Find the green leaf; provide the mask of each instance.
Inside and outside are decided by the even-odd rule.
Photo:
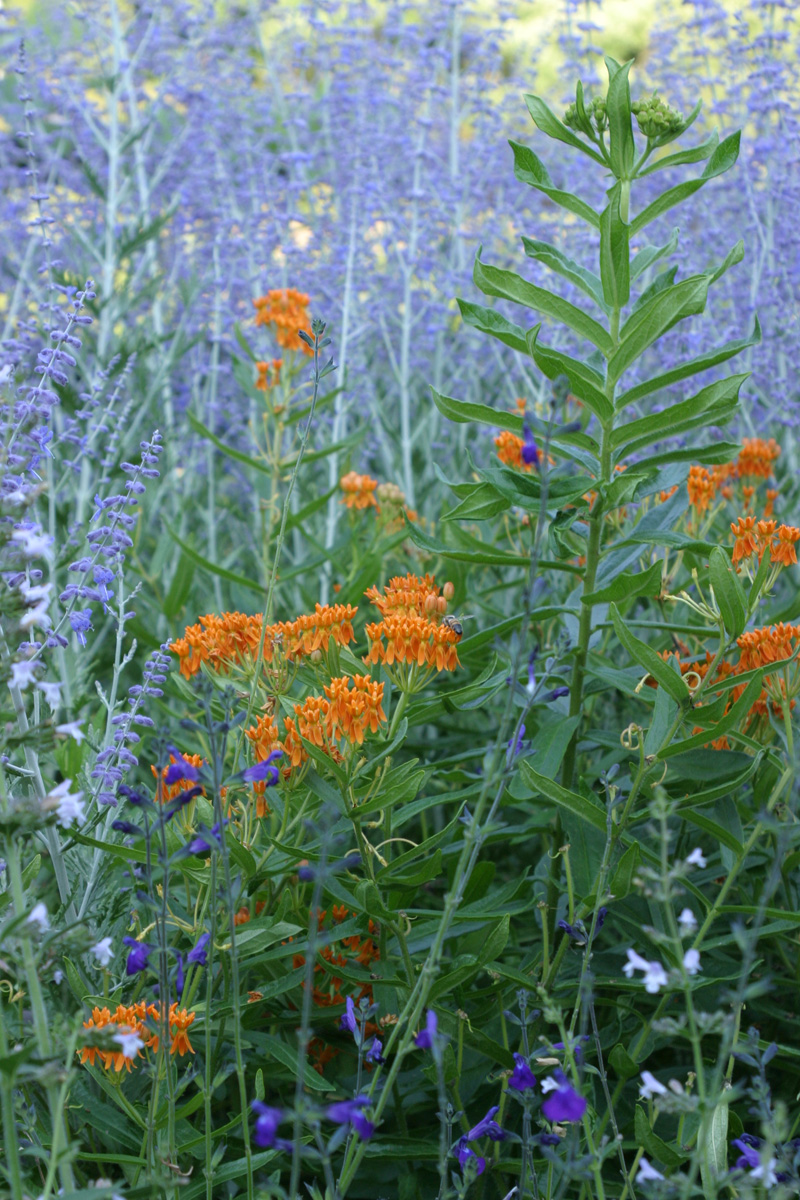
[[[624,1047],[621,1043],[617,1043],[609,1054],[608,1061],[618,1077],[626,1081],[639,1075],[639,1065],[630,1056]]]
[[[741,351],[761,342],[761,328],[756,315],[753,331],[748,337],[731,341],[716,349],[683,363],[667,372],[635,386],[624,393],[617,399],[617,412],[645,396],[662,390],[674,383],[727,361]]]
[[[607,354],[612,352],[614,344],[608,331],[580,309],[558,296],[523,279],[514,272],[482,263],[479,250],[473,267],[473,280],[478,288],[485,294],[507,299],[564,324]]]
[[[712,819],[690,808],[684,808],[681,813],[683,819],[707,833],[715,842],[719,842],[721,846],[728,848],[736,856],[737,860],[741,858],[744,852],[743,847],[736,837],[727,829]]]
[[[713,730],[701,732],[665,748],[659,752],[658,758],[663,760],[707,744],[731,730],[743,719],[759,695],[762,687],[763,673],[760,669],[749,682],[740,698],[734,703],[728,713],[715,723]]]
[[[747,615],[745,594],[741,583],[734,569],[729,554],[719,546],[714,546],[709,556],[709,579],[723,620],[726,633],[733,639],[741,635],[745,627]]]
[[[415,889],[439,877],[442,872],[442,852],[437,848],[432,856],[414,870],[406,871],[397,870],[394,863],[388,867],[381,869],[377,877],[381,885],[386,888]]]
[[[489,544],[483,544],[474,539],[468,539],[467,548],[438,542],[422,531],[420,526],[410,523],[406,517],[406,532],[414,544],[431,554],[437,554],[446,559],[471,563],[478,565],[517,566],[526,567],[530,564],[527,556],[514,554],[500,550]],[[470,542],[474,544],[474,548],[468,548]]]
[[[698,1149],[700,1156],[700,1168],[705,1194],[711,1197],[718,1189],[718,1181],[723,1180],[728,1171],[728,1118],[729,1112],[727,1096],[724,1092],[712,1111],[710,1121],[701,1121],[698,1137]]]
[[[584,601],[593,604],[621,601],[641,596],[656,597],[661,593],[663,563],[659,561],[654,563],[643,572],[639,573],[623,572],[606,586],[584,596]]]
[[[486,405],[454,399],[438,392],[431,386],[431,392],[435,405],[444,416],[457,423],[468,423],[475,422],[495,427],[507,429],[519,436],[523,434],[523,419],[521,415],[496,409]],[[528,351],[523,338],[523,350]]]
[[[608,376],[610,381],[617,381],[625,370],[665,333],[681,320],[704,311],[710,279],[705,275],[696,275],[689,278],[654,296],[652,300],[630,316],[621,330],[619,348],[613,352],[608,362]]]
[[[631,657],[638,663],[682,706],[689,700],[689,690],[683,679],[648,645],[631,634],[620,617],[616,605],[612,603],[609,612],[618,638]]]
[[[164,524],[173,539],[191,561],[203,569],[222,578],[259,594],[263,601],[265,597],[265,588],[252,580],[213,563],[198,553],[173,530],[165,518]]]
[[[514,154],[515,176],[520,182],[524,182],[540,191],[555,203],[578,216],[595,228],[599,228],[599,215],[587,204],[573,193],[562,191],[554,187],[545,166],[531,149],[510,139],[509,143]]]
[[[638,871],[641,860],[641,856],[638,843],[634,842],[624,852],[613,874],[609,888],[611,894],[615,900],[623,899],[631,892],[634,879]]]
[[[549,137],[579,150],[604,167],[607,165],[602,156],[583,141],[570,129],[559,120],[548,106],[540,97],[525,93],[524,98],[530,114],[538,128]]]
[[[633,60],[621,66],[606,56],[605,62],[609,72],[609,83],[606,102],[609,130],[611,167],[618,179],[628,179],[634,162],[635,148],[632,126],[629,75]],[[612,71],[611,63],[618,69]]]
[[[637,252],[630,265],[630,274],[631,280],[635,279],[654,263],[663,257],[673,253],[677,248],[679,236],[679,228],[675,227],[668,241],[661,246],[646,245]]]
[[[441,518],[442,522],[454,520],[469,520],[476,521],[487,520],[507,510],[511,506],[511,502],[507,497],[500,494],[491,484],[485,482],[474,484],[466,497],[454,508],[443,514]]]
[[[685,1161],[687,1156],[666,1143],[651,1129],[646,1112],[641,1106],[637,1105],[635,1112],[635,1137],[637,1145],[643,1149],[649,1158],[654,1158],[665,1166],[668,1171],[676,1169]]]
[[[600,830],[606,831],[606,813],[598,804],[564,787],[536,771],[527,760],[521,760],[520,765],[520,772],[524,781],[534,792],[542,795],[569,814],[577,817]]]
[[[629,231],[628,225],[622,220],[620,209],[621,184],[617,183],[609,192],[609,203],[600,215],[600,264],[603,293],[607,306],[621,308],[627,304],[630,297],[630,276]]]
[[[523,353],[527,352],[524,330],[510,321],[494,309],[472,303],[458,297],[457,301],[462,318],[466,324],[497,339],[510,347]]]
[[[711,424],[707,417],[708,411],[719,406],[720,412],[733,412],[738,404],[741,386],[749,376],[749,371],[716,381],[705,387],[689,399],[669,406],[664,410],[636,420],[628,421],[613,431],[611,438],[612,450],[635,442],[638,447],[645,444],[644,439],[661,440],[692,428],[696,420]]]
[[[699,190],[705,183],[730,169],[735,163],[739,154],[740,132],[738,131],[722,141],[715,149],[701,176],[694,180],[685,181],[669,189],[650,204],[631,222],[631,236],[658,217]]]
[[[677,264],[667,267],[656,274],[649,284],[638,297],[632,307],[632,312],[636,312],[643,307],[655,296],[674,284],[677,271]]]
[[[251,467],[261,472],[272,476],[273,468],[267,464],[229,446],[219,438],[192,413],[188,409],[185,415],[189,424],[195,431],[209,440],[227,457]]]
[[[564,374],[568,379],[570,390],[602,423],[610,422],[614,412],[613,404],[604,393],[604,381],[601,375],[587,364],[549,347],[538,340],[541,326],[537,325],[527,333],[526,340],[529,351],[540,370],[550,379],[554,380]]]
[[[500,957],[508,940],[510,928],[510,916],[507,914],[498,920],[485,935],[479,953],[462,956],[471,960],[460,965],[457,959],[451,964],[446,972],[434,983],[429,996],[431,1002],[468,982],[476,976],[486,963]]]
[[[719,136],[716,130],[697,146],[670,154],[651,162],[649,166],[637,173],[637,178],[642,178],[656,171],[682,165],[690,164],[708,159],[716,149],[719,143]]]
[[[596,274],[582,267],[551,244],[523,236],[521,240],[527,256],[542,263],[583,291],[603,310],[607,311],[606,296],[604,300],[603,284]]]
[[[171,620],[180,612],[187,600],[190,592],[195,568],[191,559],[182,551],[171,583],[162,605],[164,615]]]

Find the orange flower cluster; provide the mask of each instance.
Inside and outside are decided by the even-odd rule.
[[[368,507],[378,507],[374,494],[379,483],[366,474],[362,475],[352,471],[341,478],[340,487],[344,494],[341,502],[350,509],[364,509]]]
[[[339,945],[350,953],[343,954],[330,943],[320,950],[321,957],[329,964],[330,978],[320,986],[315,984],[313,992],[314,1003],[321,1007],[331,1007],[345,1004],[345,999],[341,993],[343,979],[334,975],[335,967],[346,967],[349,958],[368,971],[372,962],[380,959],[380,951],[374,940],[377,930],[375,923],[370,919],[368,924],[369,936],[364,938],[357,934],[341,939]],[[350,916],[357,917],[357,913],[348,911],[345,905],[334,905],[331,914],[334,926],[341,924]],[[361,988],[356,1003],[365,996],[372,1000],[372,985],[366,982]],[[305,958],[301,953],[293,957],[293,965],[295,969],[305,964]],[[318,914],[321,928],[328,912],[324,910]],[[327,973],[320,963],[315,968],[315,975]]]
[[[184,636],[171,643],[170,649],[179,656],[181,674],[188,678],[197,673],[205,661],[215,671],[227,673],[232,664],[240,664],[247,658],[255,655],[260,641],[263,619],[261,614],[250,615],[226,612],[220,615],[208,614],[200,618],[199,623],[186,628]],[[352,622],[357,610],[352,605],[317,606],[314,613],[303,615],[290,622],[280,622],[267,627],[263,656],[266,663],[272,663],[276,646],[282,643],[287,658],[296,659],[320,649],[327,650],[331,639],[343,646],[355,639]]]
[[[160,1042],[159,1034],[146,1025],[148,1016],[154,1023],[161,1024],[161,1011],[158,1006],[141,1001],[130,1006],[118,1005],[113,1013],[107,1008],[93,1007],[91,1020],[83,1022],[84,1029],[99,1029],[113,1024],[125,1033],[137,1033],[147,1049],[157,1053]],[[184,1009],[179,1010],[177,1003],[173,1002],[169,1010],[169,1026],[171,1038],[170,1055],[195,1053],[189,1039],[188,1030],[197,1015]],[[98,1057],[107,1071],[112,1069],[119,1074],[125,1068],[129,1073],[135,1060],[123,1054],[122,1050],[104,1051],[92,1046],[84,1046],[79,1052],[81,1063],[89,1062],[93,1067]],[[142,1056],[139,1050],[137,1057]]]
[[[765,440],[760,438],[744,438],[743,447],[738,457],[736,466],[739,478],[756,477],[767,479],[773,474],[773,464],[780,454],[780,448],[774,439]]]
[[[446,613],[448,600],[453,594],[452,584],[445,584],[441,591],[432,576],[426,575],[422,578],[410,574],[404,577],[394,577],[382,592],[373,586],[365,593],[384,618],[380,622],[366,625],[366,634],[371,645],[365,661],[390,666],[395,663],[406,663],[438,670],[454,670],[460,665],[456,648],[461,635],[447,623],[439,621]]]
[[[267,295],[254,299],[253,303],[256,310],[255,325],[273,325],[278,344],[287,349],[300,351],[309,356],[313,356],[313,351],[299,336],[300,329],[311,335],[311,326],[308,312],[309,296],[294,289],[271,289]]]
[[[192,787],[194,783],[187,779],[182,779],[168,786],[164,782],[169,768],[163,767],[161,774],[161,782],[157,789],[157,799],[164,803],[176,798],[182,792]],[[191,754],[181,754],[181,759],[192,766],[199,768],[205,764],[202,756]],[[156,779],[158,774],[155,766],[151,764],[151,772]],[[178,761],[174,755],[170,755],[170,765]]]
[[[266,391],[278,385],[280,381],[280,371],[283,364],[283,360],[278,358],[268,361],[259,361],[255,363],[258,371],[258,376],[255,385],[257,390]]]
[[[368,675],[334,678],[324,688],[325,696],[309,696],[303,703],[294,706],[296,719],[285,718],[286,737],[282,746],[293,768],[299,766],[308,757],[300,739],[304,738],[339,760],[341,756],[335,744],[336,739],[344,739],[354,744],[362,744],[367,730],[377,732],[379,725],[387,720],[381,703],[385,684],[375,682]]]
[[[525,462],[522,457],[522,449],[525,443],[523,439],[504,429],[493,441],[497,449],[498,458],[505,464],[527,472],[531,472],[532,464]]]
[[[800,529],[782,524],[778,528],[776,521],[764,519],[757,522],[754,516],[739,517],[736,523],[731,523],[731,532],[735,540],[732,559],[734,564],[756,553],[760,562],[765,551],[769,550],[771,563],[789,567],[797,563],[796,544],[800,538]]]
[[[741,653],[740,660],[735,673],[739,673],[792,657],[795,649],[791,640],[800,638],[800,625],[796,626],[780,623],[774,626],[770,626],[744,633],[736,641]]]

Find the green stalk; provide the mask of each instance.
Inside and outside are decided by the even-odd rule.
[[[3,1140],[6,1156],[5,1173],[10,1185],[10,1200],[23,1200],[22,1180],[18,1148],[18,1134],[16,1125],[14,1105],[14,1073],[2,1071],[0,1075],[0,1103],[2,1110]],[[8,1039],[6,1033],[2,992],[0,990],[0,1054],[5,1060],[9,1053]]]

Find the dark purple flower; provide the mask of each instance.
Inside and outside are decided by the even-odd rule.
[[[111,828],[126,835],[142,835],[143,831],[136,824],[120,819],[112,822]]]
[[[470,1163],[476,1177],[480,1175],[484,1172],[486,1165],[485,1158],[479,1156],[467,1146],[467,1137],[463,1136],[452,1146],[452,1152],[457,1159],[463,1174]]]
[[[364,1116],[363,1109],[370,1104],[369,1096],[361,1095],[352,1100],[341,1101],[329,1106],[325,1112],[328,1119],[340,1125],[350,1124],[363,1142],[370,1139],[374,1131],[374,1125]]]
[[[386,1060],[382,1053],[382,1042],[375,1036],[370,1047],[365,1056],[365,1060],[377,1065],[384,1064]]]
[[[131,948],[126,961],[126,973],[130,976],[134,975],[141,971],[146,969],[148,965],[148,956],[152,951],[152,947],[131,937],[123,937],[123,943]]]
[[[569,694],[570,688],[566,685],[560,685],[546,693],[542,698],[545,703],[549,703],[553,701]]]
[[[560,1137],[552,1133],[542,1132],[535,1136],[533,1140],[538,1142],[542,1146],[549,1146],[553,1147],[559,1145],[561,1141]]]
[[[227,820],[222,823],[218,822],[208,831],[197,836],[185,847],[183,852],[187,855],[198,855],[220,848],[221,826],[227,824]]]
[[[184,959],[181,953],[177,951],[176,989],[177,998],[179,1002],[183,992],[185,982]]]
[[[510,765],[519,755],[522,751],[523,747],[523,740],[526,732],[525,725],[521,724],[516,737],[512,736],[508,743],[507,750],[507,764]]]
[[[438,1034],[438,1025],[435,1012],[430,1008],[426,1015],[426,1027],[417,1033],[414,1040],[417,1047],[425,1050],[429,1050],[433,1048],[434,1042]]]
[[[521,457],[523,462],[528,465],[538,466],[539,458],[539,451],[529,424],[525,423],[523,431],[524,435],[523,445],[521,449]]]
[[[534,1088],[536,1084],[536,1079],[528,1064],[522,1055],[515,1052],[513,1056],[515,1065],[514,1069],[508,1080],[508,1087],[522,1092]]]
[[[297,877],[300,882],[312,882],[315,878],[315,873],[313,868],[309,863],[305,862],[299,865],[297,872]]]
[[[571,1085],[562,1071],[556,1070],[552,1076],[542,1082],[542,1090],[548,1093],[547,1097],[542,1106],[542,1111],[547,1120],[555,1123],[577,1121],[581,1119],[587,1108],[587,1102]]]
[[[126,799],[132,804],[137,807],[143,807],[152,806],[152,801],[146,796],[125,784],[120,784],[117,790],[118,795]]]
[[[199,769],[190,763],[172,748],[170,748],[177,761],[169,765],[164,778],[164,782],[167,786],[171,786],[184,779],[190,782],[197,782],[199,778]]]
[[[207,965],[207,947],[210,940],[210,933],[207,932],[202,934],[193,948],[189,952],[187,956],[187,962],[203,966]]]
[[[557,926],[579,945],[584,946],[587,940],[587,935],[582,921],[578,921],[574,926],[562,919],[557,922]]]
[[[249,783],[264,782],[268,788],[277,785],[280,779],[280,772],[278,767],[273,764],[282,757],[282,750],[273,750],[266,759],[242,771],[242,779]]]
[[[739,1138],[732,1141],[732,1145],[742,1152],[735,1165],[738,1169],[753,1169],[760,1166],[760,1155],[754,1143],[757,1142],[760,1144],[760,1139],[752,1138],[752,1135],[744,1135]]]
[[[488,1110],[484,1118],[468,1131],[466,1135],[467,1141],[477,1140],[487,1135],[493,1141],[499,1141],[504,1139],[506,1135],[505,1132],[497,1122],[493,1119],[495,1114],[499,1111],[499,1106],[494,1106]]]
[[[256,1115],[256,1121],[254,1135],[254,1141],[259,1147],[266,1148],[275,1147],[277,1140],[277,1130],[283,1118],[283,1113],[281,1109],[271,1107],[258,1100],[253,1100],[251,1104],[252,1109]]]
[[[346,997],[346,1010],[340,1020],[339,1028],[343,1031],[349,1030],[358,1041],[359,1037],[359,1029],[355,1011],[355,1005],[352,997]]]
[[[603,925],[607,914],[607,907],[603,906],[598,910],[595,928],[595,933],[599,932]]]

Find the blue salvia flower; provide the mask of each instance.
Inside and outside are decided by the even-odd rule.
[[[187,962],[201,966],[207,965],[207,947],[210,940],[210,933],[206,932],[200,936],[196,944],[189,952],[187,956]]]
[[[508,1080],[508,1087],[521,1092],[533,1089],[536,1084],[536,1079],[530,1067],[523,1056],[518,1053],[514,1053],[513,1056],[515,1065],[512,1073]]]
[[[494,1118],[500,1106],[494,1106],[489,1109],[484,1118],[467,1132],[466,1137],[469,1142],[488,1136],[492,1141],[500,1141],[506,1137],[506,1133]]]
[[[340,1125],[350,1124],[362,1141],[370,1140],[374,1132],[374,1125],[365,1117],[363,1110],[370,1105],[370,1098],[364,1094],[353,1099],[334,1103],[325,1110],[326,1117],[333,1122]]]
[[[126,962],[126,974],[130,976],[134,975],[146,969],[148,965],[148,957],[154,948],[131,937],[125,936],[123,939],[123,944],[129,946],[130,950]]]

